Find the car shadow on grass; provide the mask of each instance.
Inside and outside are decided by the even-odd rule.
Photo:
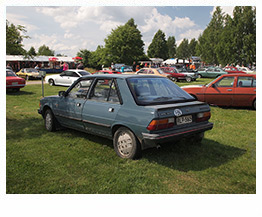
[[[142,158],[147,160],[152,163],[156,163],[175,170],[187,172],[188,171],[201,171],[209,168],[218,167],[239,157],[246,153],[246,150],[231,146],[222,144],[213,140],[207,139],[203,139],[201,146],[195,146],[184,140],[171,144],[171,143],[162,145],[160,149],[153,148],[142,151]],[[114,153],[114,150],[112,140],[78,131],[64,128],[52,133],[46,131],[43,124],[44,122],[39,118],[28,118],[19,120],[7,118],[7,130],[6,139],[12,141],[23,139],[29,139],[41,137],[42,135],[55,134],[60,137],[69,134],[77,141],[79,138],[83,138],[89,141],[110,147]],[[69,146],[69,147],[77,145],[77,142],[73,145],[69,142],[64,144]],[[115,154],[116,159],[119,158]]]
[[[246,150],[231,146],[225,145],[209,139],[203,139],[202,144],[198,146],[190,144],[186,140],[182,140],[176,143],[172,144],[165,144],[159,149],[148,149],[143,152],[143,157],[147,159],[150,162],[154,162],[173,169],[185,172],[190,171],[201,171],[209,168],[218,167],[241,156],[246,153]]]

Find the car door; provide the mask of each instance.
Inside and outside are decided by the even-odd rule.
[[[111,127],[114,122],[119,109],[121,108],[121,98],[116,83],[115,79],[106,79],[100,78],[96,80],[96,81],[88,97],[89,98],[85,104],[83,108],[82,117],[86,130],[92,133],[97,134],[102,136],[111,137]]]
[[[217,79],[215,83],[212,83],[207,89],[206,87],[205,97],[204,99],[206,103],[224,106],[231,106],[233,103],[234,86],[235,76],[227,76],[225,77],[220,78],[222,79]]]
[[[234,94],[233,99],[233,105],[236,106],[252,106],[252,104],[256,94],[256,78],[251,76],[238,76],[237,81],[237,85],[236,85]]]
[[[73,86],[69,89],[65,96],[61,96],[55,104],[54,107],[54,113],[61,124],[67,126],[67,127],[82,130],[84,130],[84,125],[82,121],[82,110],[87,100],[87,95],[90,87],[92,83],[93,79],[87,79],[80,81]]]

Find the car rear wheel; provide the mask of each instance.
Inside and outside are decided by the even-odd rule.
[[[49,109],[47,109],[45,113],[44,119],[45,121],[45,126],[46,130],[50,131],[51,132],[55,131],[56,129],[55,116],[54,118],[53,112]]]
[[[186,77],[186,81],[189,82],[193,81],[192,80],[192,78],[190,77]]]
[[[114,145],[114,148],[118,156],[122,157],[120,158],[132,159],[136,159],[140,157],[141,157],[141,147],[139,142],[133,133],[128,129],[124,127],[121,127],[115,132],[113,141]]]
[[[199,74],[197,76],[199,79],[203,77],[201,76],[203,75]]]
[[[253,109],[256,110],[256,98],[253,102]]]
[[[53,79],[49,79],[48,82],[50,86],[54,86],[55,84],[54,80]]]

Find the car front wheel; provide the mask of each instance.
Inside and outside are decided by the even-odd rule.
[[[120,158],[132,159],[136,159],[140,157],[141,157],[141,147],[139,142],[133,133],[128,129],[124,127],[121,127],[115,132],[113,141],[114,145],[114,148],[118,156],[122,157]]]
[[[177,78],[175,77],[171,77],[171,79],[173,82],[177,82]]]
[[[45,121],[45,126],[46,130],[50,131],[51,132],[55,131],[56,130],[55,119],[55,118],[52,111],[49,109],[47,109],[45,113],[44,119]]]

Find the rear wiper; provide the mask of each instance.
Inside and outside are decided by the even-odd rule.
[[[172,97],[168,97],[160,96],[162,97],[158,97],[154,99],[154,101],[161,100],[165,100],[172,99]]]

